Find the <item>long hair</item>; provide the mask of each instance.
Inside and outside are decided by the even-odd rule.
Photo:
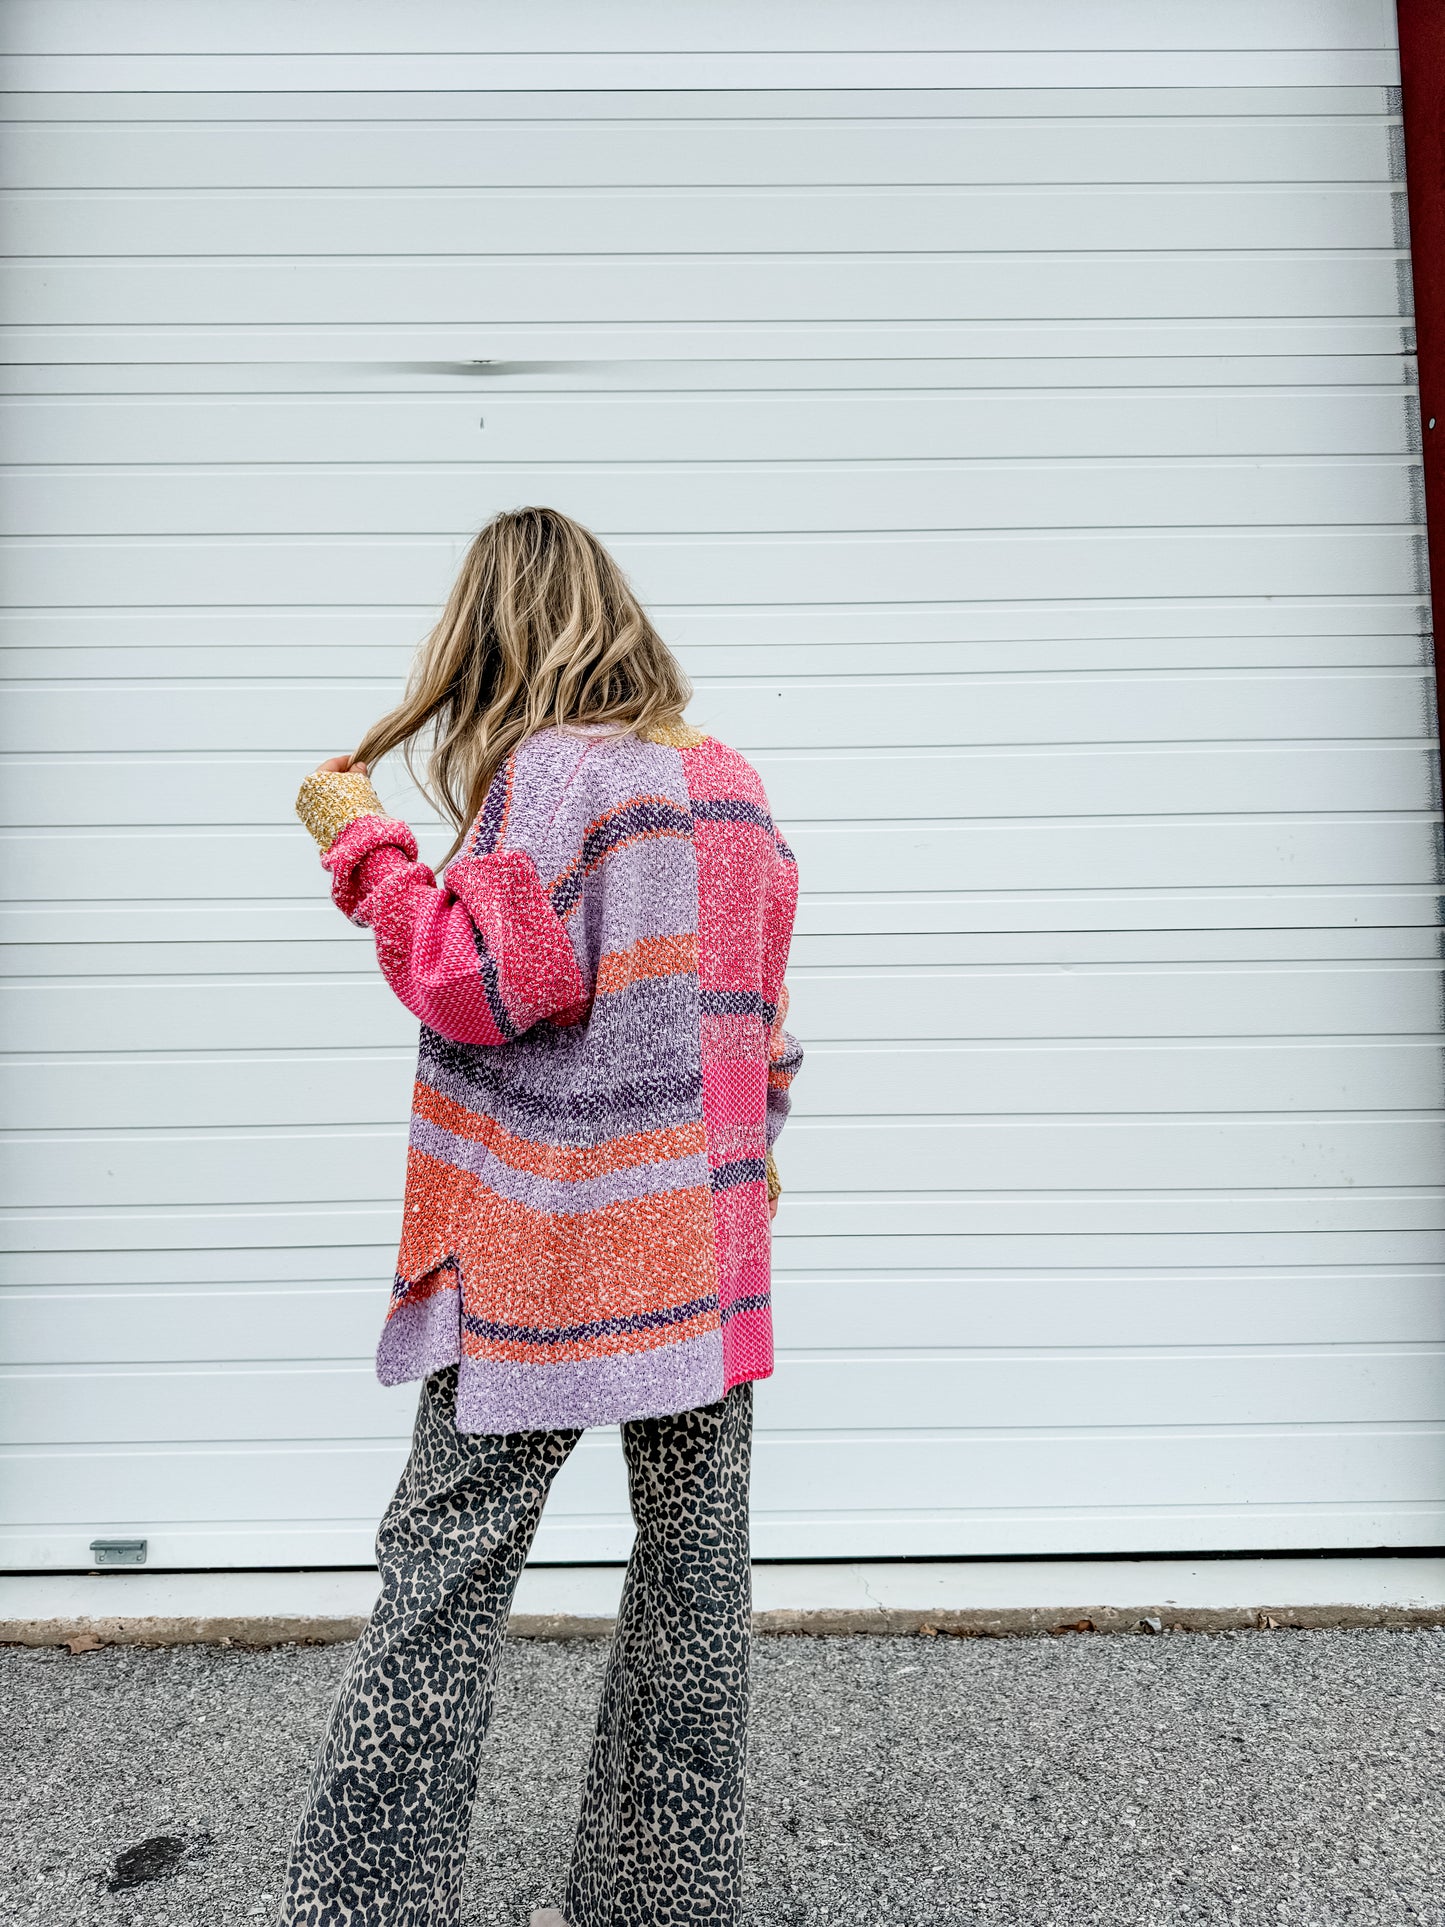
[[[616,562],[591,532],[558,510],[532,506],[499,514],[474,538],[438,623],[417,653],[402,702],[366,732],[354,759],[371,766],[399,746],[414,781],[455,828],[454,854],[502,762],[521,741],[549,726],[612,726],[618,733],[677,723],[693,692],[677,661],[652,625]],[[418,772],[415,757],[425,745],[425,769]]]

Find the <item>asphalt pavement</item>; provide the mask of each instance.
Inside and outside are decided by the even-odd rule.
[[[756,1644],[746,1927],[1214,1927],[1445,1927],[1445,1631],[1275,1631],[1009,1638],[766,1636]],[[272,1917],[289,1828],[348,1649],[337,1648],[0,1650],[6,1824],[0,1855],[0,1919],[9,1927],[229,1927]],[[558,1902],[606,1648],[596,1641],[509,1642],[472,1835],[465,1927],[524,1927],[529,1908]]]

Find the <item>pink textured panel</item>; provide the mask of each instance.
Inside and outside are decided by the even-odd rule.
[[[764,1165],[769,1133],[769,1035],[778,998],[791,925],[792,887],[779,873],[790,866],[779,847],[760,780],[741,756],[712,739],[682,753],[694,815],[698,876],[699,981],[702,1003],[703,1111],[712,1176],[726,1385],[770,1374],[773,1363],[769,1286],[771,1236]]]

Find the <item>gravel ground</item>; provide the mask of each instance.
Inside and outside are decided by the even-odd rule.
[[[1445,1632],[1285,1631],[1011,1639],[766,1637],[757,1644],[747,1921],[753,1927],[1145,1927],[1182,1922],[1279,1927],[1445,1927]],[[0,1651],[8,1842],[0,1854],[0,1917],[8,1927],[214,1927],[268,1920],[278,1891],[287,1832],[347,1648]],[[474,1831],[465,1927],[524,1927],[528,1907],[558,1899],[604,1654],[601,1644],[512,1641],[506,1654]],[[156,1835],[186,1843],[161,1877],[109,1891],[118,1855]]]

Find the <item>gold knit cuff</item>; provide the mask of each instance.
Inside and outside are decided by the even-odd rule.
[[[708,732],[688,724],[680,718],[657,722],[637,732],[641,740],[657,745],[681,749],[699,747],[708,740]]]
[[[367,815],[385,815],[384,808],[368,777],[354,772],[316,771],[305,779],[296,798],[296,813],[324,853],[349,824]]]
[[[770,1203],[775,1201],[781,1196],[782,1188],[772,1151],[766,1154],[766,1175],[767,1195]]]

